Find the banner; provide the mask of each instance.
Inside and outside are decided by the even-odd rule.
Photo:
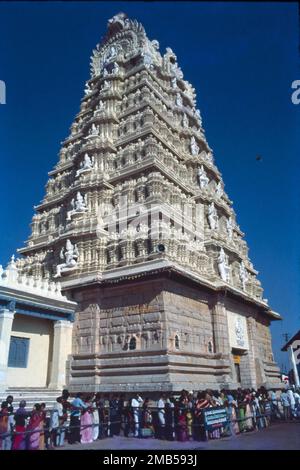
[[[217,408],[210,408],[203,410],[203,419],[205,431],[210,431],[210,432],[214,430],[222,427],[226,425],[228,421],[227,411],[225,407],[219,407]]]

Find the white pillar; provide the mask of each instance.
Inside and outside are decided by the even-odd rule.
[[[294,374],[294,378],[296,387],[299,387],[299,376],[297,367],[294,354],[293,348],[292,344],[289,349],[290,349],[290,353],[293,370]]]
[[[13,321],[15,312],[11,311],[7,309],[2,309],[0,312],[0,391],[4,391],[8,388],[7,377],[7,369],[10,341],[11,334]]]
[[[48,387],[54,389],[60,389],[64,387],[66,383],[66,363],[68,356],[72,351],[72,333],[73,323],[69,321],[59,320],[54,323],[54,333],[53,348],[52,363],[51,378],[50,383]]]

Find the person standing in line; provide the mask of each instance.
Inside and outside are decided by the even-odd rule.
[[[15,415],[15,425],[16,425],[15,429],[16,433],[13,440],[12,450],[25,450],[26,448],[26,437],[25,433],[26,427],[26,419],[29,415],[25,408],[26,406],[26,401],[22,400],[19,405],[19,407],[16,412]]]
[[[72,444],[76,443],[80,443],[81,438],[80,435],[81,435],[80,428],[80,422],[81,410],[87,409],[87,405],[83,402],[81,398],[82,394],[81,393],[77,393],[75,398],[72,402],[71,405],[72,407],[70,421],[70,428],[69,443]]]
[[[1,405],[0,416],[0,450],[10,450],[11,448],[11,436],[10,432],[9,411],[9,404],[7,401],[3,401]]]
[[[31,431],[28,435],[28,446],[29,450],[40,450],[40,439],[41,433],[43,434],[43,426],[44,415],[40,404],[36,403],[31,414],[29,422],[26,431]]]
[[[294,394],[292,388],[288,389],[287,393],[290,406],[290,417],[294,418],[296,417],[295,410],[295,399]]]
[[[124,416],[125,398],[124,394],[121,394],[119,398],[118,410],[120,423],[119,424],[119,428],[118,430],[120,435],[121,430],[124,431],[124,420],[125,422]]]
[[[58,397],[55,403],[51,412],[50,426],[52,430],[52,440],[55,447],[59,447],[63,446],[64,440],[65,431],[60,427],[63,426],[64,418],[63,408],[62,401],[62,397]]]
[[[6,399],[6,401],[8,405],[8,409],[9,413],[13,413],[14,407],[13,409],[13,405],[14,397],[12,395],[8,395]]]
[[[284,416],[284,420],[288,420],[290,417],[290,404],[288,395],[285,389],[282,389],[281,397],[280,398],[283,408]]]
[[[165,418],[165,403],[166,397],[164,393],[163,392],[160,396],[160,397],[157,404],[158,411],[159,429],[159,437],[160,439],[164,439],[165,437],[165,427],[166,423]]]
[[[81,443],[84,444],[92,443],[93,441],[93,429],[92,408],[92,404],[90,400],[90,396],[85,399],[85,407],[81,412],[81,421],[80,419],[81,427]]]
[[[113,396],[109,403],[110,413],[110,437],[117,436],[119,435],[120,431],[120,426],[119,405],[119,400],[117,395],[113,395]]]
[[[137,392],[136,395],[132,398],[131,403],[131,404],[133,415],[134,422],[135,426],[134,437],[139,437],[140,423],[140,406],[142,406],[143,402],[143,400]]]
[[[95,394],[92,400],[92,421],[93,425],[92,432],[93,441],[97,440],[99,435],[99,411],[97,407],[97,397]]]

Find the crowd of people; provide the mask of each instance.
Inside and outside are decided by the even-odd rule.
[[[50,449],[63,446],[66,440],[69,444],[79,443],[86,444],[99,439],[121,435],[139,438],[153,437],[162,439],[183,441],[208,439],[213,439],[263,428],[269,425],[272,420],[283,420],[300,419],[300,391],[290,388],[279,391],[264,389],[262,386],[259,390],[247,389],[213,391],[209,390],[196,393],[183,390],[179,396],[162,393],[158,401],[142,398],[138,393],[130,399],[125,400],[125,396],[116,394],[111,396],[98,393],[93,396],[79,393],[72,399],[67,389],[58,397],[55,404],[51,409],[47,409],[45,403],[36,403],[32,410],[28,410],[24,399],[19,403],[19,407],[14,411],[13,398],[10,394],[1,405],[0,418],[0,450],[37,450]],[[226,408],[226,421],[212,430],[207,430],[204,421],[204,410],[210,408]]]

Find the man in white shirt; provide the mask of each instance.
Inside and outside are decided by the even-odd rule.
[[[164,437],[165,433],[165,398],[166,400],[165,394],[161,393],[160,397],[157,404],[158,412],[158,416],[160,429],[159,436],[162,439]]]
[[[62,397],[57,397],[56,402],[53,407],[51,412],[50,425],[52,432],[52,436],[53,442],[55,446],[63,446],[65,431],[59,428],[62,420],[63,414],[63,412]]]
[[[294,394],[292,390],[293,389],[288,389],[287,394],[290,406],[292,416],[295,417],[295,401]]]
[[[132,397],[131,403],[132,411],[133,411],[133,415],[135,426],[135,432],[134,437],[139,437],[140,419],[140,407],[142,406],[143,402],[143,400],[137,392],[133,399]]]

